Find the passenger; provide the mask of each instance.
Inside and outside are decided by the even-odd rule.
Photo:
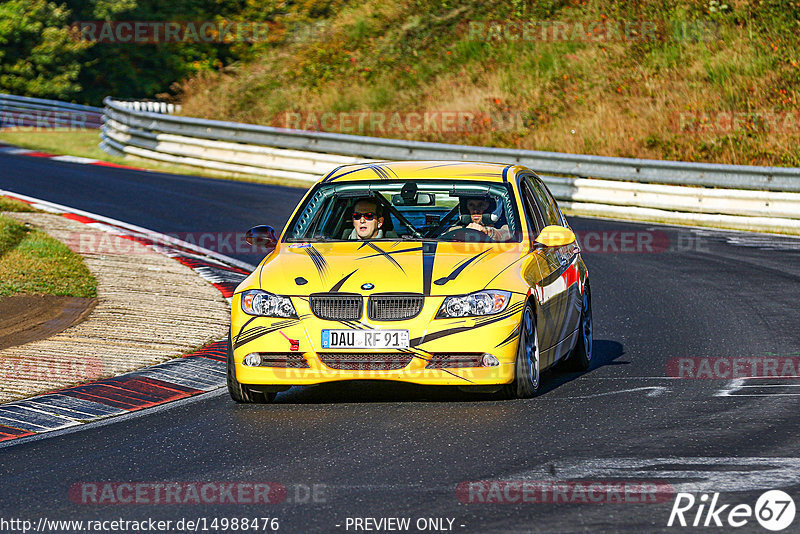
[[[461,197],[460,202],[460,210],[462,217],[458,224],[450,228],[448,231],[463,229],[472,229],[484,233],[491,239],[495,241],[508,241],[511,237],[511,233],[507,224],[498,228],[494,225],[498,218],[493,213],[496,207],[496,201],[491,196],[472,196],[468,197]]]
[[[361,198],[356,202],[351,216],[354,228],[346,238],[351,240],[360,239],[379,239],[383,237],[383,231],[381,228],[384,222],[384,218],[381,212],[381,208],[373,198]]]

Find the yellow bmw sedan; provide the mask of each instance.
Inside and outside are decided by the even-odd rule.
[[[431,385],[454,385],[470,391],[502,392],[509,397],[532,397],[539,391],[541,372],[562,360],[576,371],[590,368],[592,355],[592,311],[588,274],[577,239],[544,183],[533,171],[518,165],[438,161],[404,161],[350,165],[337,168],[314,185],[299,204],[280,236],[268,225],[249,229],[246,240],[273,249],[233,294],[226,378],[231,397],[238,402],[269,402],[291,386],[346,380],[389,380]]]

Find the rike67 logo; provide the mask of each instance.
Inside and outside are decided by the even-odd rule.
[[[702,494],[697,499],[694,494],[679,492],[676,496],[670,515],[667,526],[720,527],[738,528],[748,524],[754,517],[763,528],[772,531],[782,531],[792,524],[796,511],[795,504],[791,496],[781,490],[770,490],[760,496],[753,507],[748,504],[719,504],[720,493]]]

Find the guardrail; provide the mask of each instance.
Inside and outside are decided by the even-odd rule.
[[[288,129],[160,114],[135,109],[131,104],[105,98],[105,123],[101,132],[103,150],[116,155],[131,155],[155,160],[268,179],[288,180],[303,185],[312,183],[325,173],[342,164],[380,160],[433,159],[519,163],[540,173],[562,206],[575,213],[688,224],[724,226],[731,228],[800,234],[800,169],[644,160],[410,141]]]
[[[800,168],[743,166],[633,159],[411,141],[289,129],[176,116],[181,107],[161,102],[104,99],[105,109],[51,100],[0,94],[0,127],[52,128],[67,127],[101,128],[101,149],[115,155],[127,155],[223,172],[308,185],[339,165],[368,161],[426,159],[520,163],[540,173],[562,206],[574,213],[687,224],[712,225],[751,230],[800,234]]]
[[[136,111],[144,111],[163,114],[170,114],[180,112],[182,106],[160,101],[121,100],[114,100],[115,103],[121,107]]]
[[[21,128],[43,130],[58,128],[80,129],[84,128],[99,129],[103,123],[103,108],[75,104],[52,100],[4,94],[0,94],[0,129],[13,128]]]
[[[150,131],[209,140],[221,141],[386,160],[401,159],[443,159],[473,161],[494,161],[519,163],[543,173],[654,183],[761,190],[800,192],[800,168],[744,166],[634,159],[523,150],[431,143],[288,129],[177,116],[154,116],[145,112],[132,111],[113,99],[105,98],[106,115],[121,124]]]

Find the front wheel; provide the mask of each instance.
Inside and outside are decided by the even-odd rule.
[[[584,289],[582,297],[582,301],[581,314],[577,341],[575,346],[565,362],[569,370],[583,372],[589,370],[591,364],[593,344],[593,324],[592,319],[591,296],[588,284]]]
[[[232,399],[238,403],[258,403],[263,404],[272,402],[277,394],[252,390],[241,384],[236,379],[231,336],[229,332],[227,343],[227,349],[226,366],[227,370],[226,377],[228,391]]]
[[[523,312],[515,368],[515,378],[513,382],[504,386],[503,391],[506,396],[512,398],[529,398],[534,396],[540,391],[540,353],[535,318],[532,305],[527,303]]]

